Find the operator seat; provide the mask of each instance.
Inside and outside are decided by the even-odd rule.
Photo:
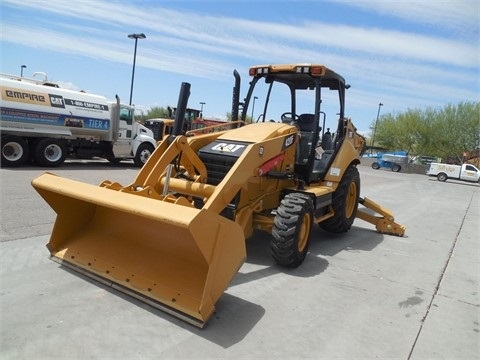
[[[297,145],[297,152],[295,168],[295,172],[301,176],[307,184],[313,181],[318,181],[319,174],[314,172],[315,164],[318,160],[315,159],[315,150],[318,140],[318,135],[321,130],[320,126],[317,130],[318,123],[316,123],[314,114],[301,114],[298,118],[298,125],[301,135],[299,143]]]
[[[296,161],[297,165],[307,165],[311,155],[312,149],[316,144],[312,144],[315,140],[315,123],[313,114],[300,114],[297,123],[300,130],[301,135],[297,152],[297,157]]]
[[[300,114],[298,118],[298,123],[301,131],[308,131],[313,132],[315,131],[315,127],[314,114]]]

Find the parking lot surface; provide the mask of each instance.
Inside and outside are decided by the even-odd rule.
[[[359,166],[362,184],[361,195],[372,199],[393,212],[396,221],[407,227],[404,238],[375,233],[373,226],[358,219],[348,234],[334,235],[314,227],[308,257],[299,268],[291,270],[276,266],[269,252],[269,236],[258,233],[247,241],[247,260],[216,305],[216,312],[204,329],[197,328],[105,286],[63,268],[49,259],[46,246],[56,215],[30,185],[31,180],[46,171],[92,184],[108,179],[126,185],[134,179],[139,169],[127,164],[113,165],[103,161],[70,161],[58,169],[28,168],[0,169],[1,202],[0,267],[0,359],[306,359],[478,359],[480,355],[480,303],[479,299],[480,257],[479,233],[480,207],[479,185],[452,181],[442,183],[423,175],[391,172]]]

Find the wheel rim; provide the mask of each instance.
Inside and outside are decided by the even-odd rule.
[[[299,252],[302,252],[305,248],[306,244],[307,246],[310,231],[311,221],[310,214],[306,213],[301,224],[298,239],[298,248]]]
[[[55,144],[51,144],[45,148],[44,154],[46,159],[51,162],[55,162],[61,159],[61,158],[63,154],[62,150],[59,146]]]
[[[9,142],[4,145],[2,149],[2,153],[3,157],[9,161],[17,161],[22,158],[23,154],[23,150],[22,146],[18,143],[14,142]]]
[[[355,182],[351,182],[348,189],[346,201],[346,212],[345,214],[348,219],[352,216],[356,206],[357,194],[357,186]]]
[[[144,163],[148,160],[149,156],[150,158],[151,152],[149,150],[146,149],[144,150],[140,153],[140,158],[143,164]]]

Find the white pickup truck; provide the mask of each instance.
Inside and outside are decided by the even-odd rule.
[[[431,163],[429,169],[426,174],[430,176],[436,176],[438,181],[444,182],[448,179],[452,179],[465,181],[472,182],[480,182],[480,170],[473,165],[469,164],[458,165],[454,165],[439,163]]]

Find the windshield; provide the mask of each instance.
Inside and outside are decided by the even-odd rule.
[[[330,90],[328,87],[321,87],[321,91],[318,95],[321,99],[321,105],[316,103],[316,89],[320,90],[320,83],[318,83],[316,88],[304,88],[296,89],[284,82],[276,81],[272,81],[268,82],[264,77],[257,80],[253,79],[250,100],[246,108],[243,109],[242,119],[247,122],[251,119],[252,122],[286,122],[290,118],[294,119],[303,114],[312,114],[319,113],[319,123],[326,131],[326,127],[336,129],[337,124],[340,112],[339,94],[337,89]],[[325,125],[324,120],[329,120]]]

